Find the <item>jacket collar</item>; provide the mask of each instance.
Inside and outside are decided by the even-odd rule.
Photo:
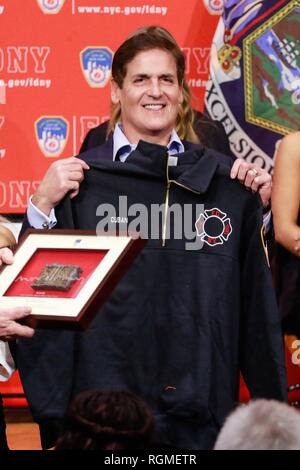
[[[188,149],[182,154],[178,154],[178,161],[177,166],[168,168],[169,178],[172,181],[177,182],[186,188],[194,192],[205,193],[209,186],[219,165],[218,161],[213,152],[201,145],[196,145],[189,143],[184,143]],[[136,149],[128,158],[128,162],[140,164],[153,167],[161,174],[166,174],[167,170],[168,151],[167,147],[140,141]]]
[[[204,193],[208,190],[212,180],[219,167],[219,163],[213,152],[202,146],[198,148],[186,151],[182,159],[178,158],[179,166],[184,168],[187,163],[191,163],[186,169],[181,172],[177,179],[177,182],[195,192]]]
[[[79,157],[88,163],[95,163],[98,161],[112,161],[113,147],[113,141],[112,137],[109,137],[104,143],[99,146],[89,149],[79,155]]]
[[[101,168],[101,163],[111,162],[110,166],[123,171],[129,170],[129,162],[131,169],[135,168],[140,171],[163,177],[167,175],[167,167],[168,151],[167,147],[142,141],[140,141],[136,148],[128,157],[126,163],[117,162],[113,162],[112,158],[113,148],[113,141],[110,137],[105,143],[100,146],[80,154],[80,157],[93,167]],[[219,164],[214,152],[200,145],[192,144],[188,142],[183,142],[186,151],[182,154],[178,154],[178,165],[168,169],[169,179],[174,182],[178,182],[186,188],[194,192],[202,193],[206,192],[218,168]]]

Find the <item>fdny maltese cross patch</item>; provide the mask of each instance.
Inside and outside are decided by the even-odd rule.
[[[223,212],[218,208],[214,208],[209,210],[205,210],[198,218],[195,223],[195,227],[197,231],[197,235],[200,237],[203,242],[211,246],[220,245],[227,241],[229,237],[232,232],[232,228],[230,219],[227,214]]]

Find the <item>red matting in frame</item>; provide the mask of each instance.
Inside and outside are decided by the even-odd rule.
[[[13,282],[13,283],[5,293],[4,296],[20,296],[58,298],[75,298],[81,289],[86,283],[98,265],[109,250],[88,250],[80,251],[72,249],[67,250],[59,249],[38,249]],[[41,289],[37,290],[32,287],[33,282],[37,279],[45,266],[50,264],[58,264],[80,266],[82,271],[69,290],[65,291],[52,289],[48,290]]]

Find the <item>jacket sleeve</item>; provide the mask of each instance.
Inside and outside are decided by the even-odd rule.
[[[229,141],[223,126],[220,122],[212,119],[207,113],[202,113],[196,110],[195,114],[194,129],[201,143],[207,147],[215,150],[221,153],[235,158],[232,153],[230,147]]]
[[[19,235],[19,241],[22,236],[23,236],[27,229],[32,228],[30,225],[26,214],[25,214],[22,224],[21,229]]]
[[[16,370],[14,360],[11,353],[9,346],[9,343],[4,341],[0,340],[0,382],[8,380],[12,375],[15,370]]]
[[[242,233],[241,255],[242,259],[241,286],[241,302],[240,343],[240,367],[252,398],[267,398],[287,401],[287,389],[283,338],[281,330],[280,320],[269,266],[262,219],[262,209],[257,207],[246,219]]]
[[[63,228],[74,229],[74,225],[72,211],[72,206],[70,198],[69,199],[68,194],[60,203],[55,209],[56,219],[57,217],[57,223],[54,228],[57,229]],[[25,214],[19,235],[19,241],[25,233],[28,228],[34,228],[30,224],[28,220],[27,214]]]
[[[106,136],[108,125],[108,121],[107,121],[96,127],[91,129],[85,137],[80,149],[80,153],[82,153],[90,149],[98,146],[103,144],[106,140]]]
[[[72,201],[69,196],[70,195],[66,195],[62,201],[56,206],[55,211],[56,216],[57,220],[57,224],[54,228],[61,229],[73,229],[73,230],[78,227],[75,227],[75,226],[73,214]]]

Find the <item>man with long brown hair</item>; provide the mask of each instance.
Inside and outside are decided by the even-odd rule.
[[[81,158],[65,159],[60,168],[65,178],[59,178],[52,168],[33,196],[32,202],[46,219],[42,226],[53,227],[52,211],[55,206],[58,228],[96,229],[106,221],[104,214],[107,207],[120,211],[120,198],[126,198],[129,210],[125,217],[113,217],[109,222],[118,224],[118,229],[128,229],[127,223],[137,205],[146,212],[145,223],[149,225],[148,242],[86,331],[78,333],[64,331],[46,332],[38,331],[32,342],[18,342],[18,364],[23,384],[35,418],[40,424],[43,446],[50,447],[55,444],[70,399],[81,391],[94,388],[128,389],[145,399],[154,409],[156,420],[155,444],[174,448],[205,449],[211,447],[222,422],[238,398],[239,371],[243,371],[252,395],[286,399],[285,371],[282,340],[270,275],[261,236],[262,209],[259,197],[232,179],[230,158],[187,140],[194,140],[187,121],[178,118],[186,97],[184,79],[185,64],[183,54],[173,37],[161,27],[151,26],[136,31],[116,50],[112,67],[112,121],[113,135],[101,146],[81,154]],[[258,169],[252,174],[238,162],[236,166],[244,171],[245,185],[255,189],[261,176]],[[185,216],[173,224],[170,215],[175,206]],[[163,205],[162,215],[157,222],[152,215],[152,208]],[[61,200],[69,190],[71,196]],[[39,361],[34,360],[38,351]]]
[[[272,180],[270,174],[255,164],[251,164],[241,159],[235,159],[229,156],[230,150],[225,134],[215,122],[201,114],[195,120],[195,113],[191,106],[191,94],[185,78],[185,64],[184,55],[173,37],[165,28],[158,26],[148,26],[138,29],[132,33],[117,51],[113,58],[112,71],[111,116],[108,125],[104,124],[98,128],[91,130],[84,142],[81,151],[85,151],[104,143],[106,133],[105,159],[115,160],[116,154],[111,155],[113,148],[114,132],[117,131],[117,140],[122,139],[122,134],[118,130],[121,126],[121,104],[116,95],[116,90],[122,91],[127,69],[127,65],[135,56],[138,51],[146,51],[152,49],[166,48],[173,56],[176,68],[175,77],[180,89],[181,97],[173,108],[175,121],[171,123],[178,137],[183,143],[181,150],[188,150],[190,142],[197,144],[201,143],[222,153],[227,156],[232,165],[230,176],[237,179],[250,190],[259,192],[264,207],[268,207],[271,195],[271,188]],[[29,224],[37,228],[52,227],[55,223],[55,218],[48,215],[53,214],[53,209],[67,193],[72,198],[78,194],[80,184],[84,178],[84,171],[89,168],[85,161],[71,157],[52,162],[39,187],[28,205]],[[155,142],[155,128],[152,135],[149,127],[150,134],[139,135],[135,141],[128,142],[123,145],[136,145],[141,138]],[[150,125],[149,110],[142,119],[144,126]],[[169,112],[170,107],[164,106],[160,114]],[[175,151],[176,143],[171,141],[167,144]],[[152,59],[155,65],[157,57],[155,53]]]

